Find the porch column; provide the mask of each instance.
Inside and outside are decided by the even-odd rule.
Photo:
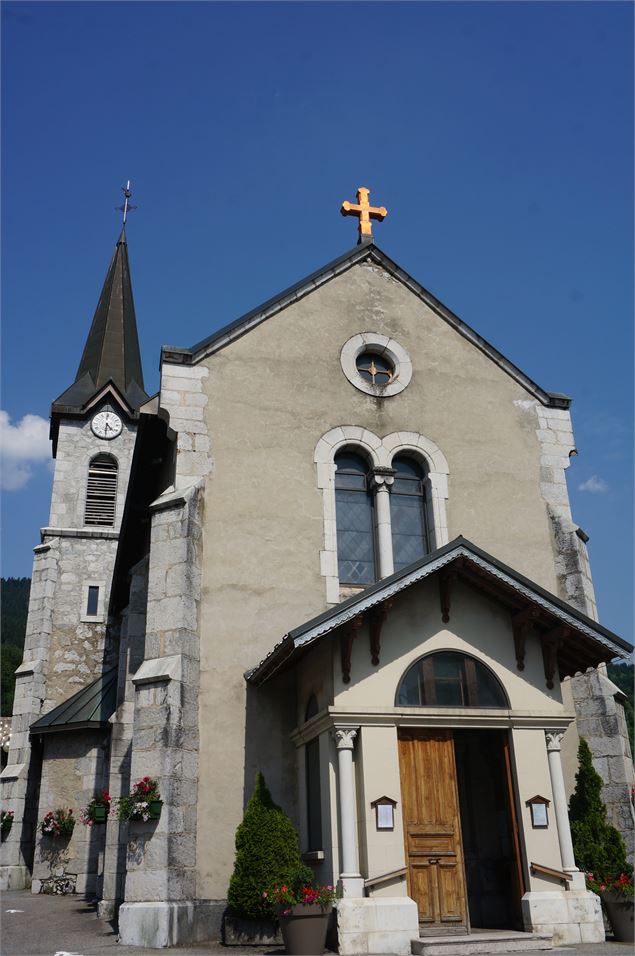
[[[376,517],[377,537],[379,568],[379,577],[382,579],[391,575],[394,571],[390,508],[390,487],[394,480],[394,473],[392,469],[375,469],[373,475],[375,487]]]
[[[334,732],[338,759],[338,779],[341,861],[340,883],[343,896],[354,897],[364,897],[364,882],[359,870],[356,830],[356,811],[355,802],[353,756],[354,741],[359,728],[339,728]]]
[[[571,875],[571,888],[584,889],[585,885],[583,874],[579,870],[575,863],[561,760],[561,742],[564,735],[564,731],[546,731],[546,739],[549,769],[554,803],[554,811],[561,854],[563,870]]]

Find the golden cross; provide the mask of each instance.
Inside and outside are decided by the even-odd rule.
[[[354,204],[348,201],[344,201],[341,208],[342,216],[355,215],[359,216],[359,243],[366,237],[372,238],[371,218],[381,221],[387,216],[387,209],[384,207],[374,207],[369,205],[369,189],[365,187],[359,187],[357,191],[358,204]]]

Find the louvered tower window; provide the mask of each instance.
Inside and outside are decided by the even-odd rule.
[[[89,467],[86,499],[85,518],[85,525],[92,525],[113,527],[115,519],[118,467],[116,460],[108,455],[99,455],[91,460]]]

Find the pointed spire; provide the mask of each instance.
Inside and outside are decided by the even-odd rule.
[[[88,384],[86,377],[92,382],[93,391],[97,391],[109,381],[113,382],[135,409],[147,399],[144,388],[125,230],[124,226],[118,239],[97,306],[76,376],[75,382]]]

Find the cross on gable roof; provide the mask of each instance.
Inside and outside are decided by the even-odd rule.
[[[355,265],[368,261],[378,265],[394,278],[404,285],[442,319],[487,356],[545,406],[560,408],[569,408],[572,399],[559,393],[547,391],[541,387],[461,319],[392,260],[371,241],[363,241],[341,256],[191,347],[163,346],[160,362],[174,364],[196,364],[208,356],[220,350],[255,327]]]
[[[264,683],[280,670],[294,663],[316,640],[345,626],[360,625],[362,618],[420,581],[439,575],[441,596],[440,622],[449,620],[449,597],[443,593],[448,583],[448,572],[459,577],[508,609],[511,617],[518,668],[524,668],[524,639],[521,632],[523,624],[530,623],[540,632],[547,685],[552,686],[555,675],[563,678],[618,657],[626,659],[633,649],[628,643],[581,612],[491,556],[460,535],[453,541],[289,632],[257,666],[244,675],[255,687]]]

